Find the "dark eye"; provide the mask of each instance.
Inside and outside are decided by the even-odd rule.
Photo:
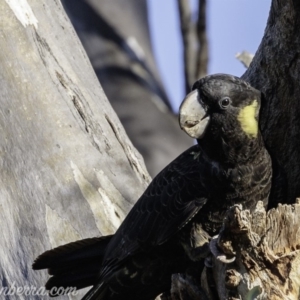
[[[229,97],[225,97],[223,98],[219,101],[220,108],[221,107],[223,109],[225,109],[230,105],[231,101]]]

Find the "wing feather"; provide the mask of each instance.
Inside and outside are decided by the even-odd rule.
[[[201,208],[207,202],[207,194],[201,183],[201,155],[195,153],[200,151],[197,145],[190,148],[182,154],[165,168],[162,172],[157,175],[129,213],[109,244],[107,254],[105,258],[102,277],[121,264],[130,256],[141,251],[146,248],[149,250],[153,247],[161,245],[175,235]]]

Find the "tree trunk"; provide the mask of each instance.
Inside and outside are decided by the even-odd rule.
[[[294,203],[296,198],[300,195],[300,122],[299,114],[300,108],[299,96],[300,92],[299,78],[300,60],[300,2],[296,0],[273,0],[264,36],[253,60],[243,77],[264,94],[264,101],[261,111],[261,128],[264,139],[273,159],[273,164],[275,169],[273,189],[271,196],[271,207],[275,206],[278,202],[285,203]]]
[[[0,199],[1,206],[0,219],[2,234],[0,241],[0,289],[14,285],[18,287],[30,286],[41,287],[46,283],[46,274],[31,271],[31,264],[38,255],[46,250],[68,242],[84,238],[108,234],[114,232],[132,205],[144,190],[150,179],[141,158],[128,139],[117,117],[106,98],[93,71],[89,61],[65,13],[60,1],[23,0],[22,5],[17,1],[0,1],[0,42],[1,46],[0,57],[1,68],[0,77],[0,93],[1,109],[0,128],[1,132],[0,149],[1,156]],[[20,299],[24,296],[8,296],[4,299]],[[39,299],[43,297],[31,295],[28,299]]]
[[[179,128],[177,118],[172,111],[170,102],[162,85],[153,56],[150,40],[146,0],[63,0],[63,4],[84,47],[100,82],[111,104],[121,121],[130,139],[144,158],[149,173],[153,176],[160,172],[164,167],[192,144],[192,140]]]

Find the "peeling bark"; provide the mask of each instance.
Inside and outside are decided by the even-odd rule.
[[[237,206],[233,207],[228,213],[222,229],[218,238],[218,245],[222,250],[224,241],[231,244],[236,254],[236,258],[233,263],[225,265],[214,259],[215,264],[214,273],[215,281],[218,282],[219,299],[230,299],[230,297],[234,297],[238,299],[253,299],[255,294],[256,299],[281,299],[297,300],[299,296],[300,270],[300,241],[299,237],[300,213],[300,204],[298,203],[291,205],[279,205],[277,209],[272,209],[266,213],[261,202],[258,202],[256,210],[252,213]],[[222,269],[222,274],[216,271]]]

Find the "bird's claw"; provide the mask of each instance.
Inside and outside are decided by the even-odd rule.
[[[217,235],[213,237],[212,236],[211,242],[210,240],[209,247],[211,252],[216,259],[223,263],[228,264],[234,262],[236,258],[235,256],[227,255],[218,247],[218,235]]]

